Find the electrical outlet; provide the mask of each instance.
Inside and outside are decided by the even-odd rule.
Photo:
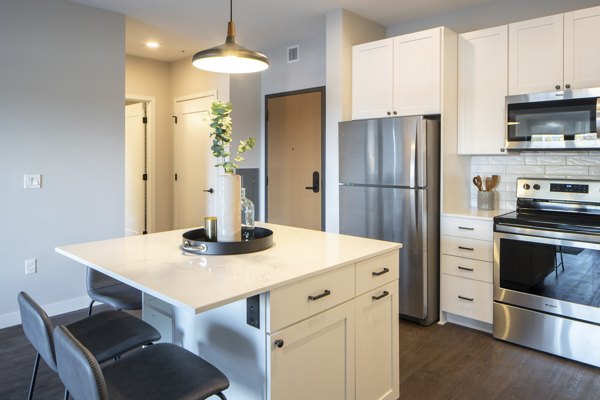
[[[37,273],[37,259],[29,259],[25,261],[25,274],[33,274]]]
[[[24,188],[27,189],[40,189],[42,184],[42,175],[40,174],[28,174],[24,175]]]

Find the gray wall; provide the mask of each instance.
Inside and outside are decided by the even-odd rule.
[[[390,37],[440,26],[445,26],[457,33],[463,33],[485,28],[497,26],[519,21],[536,18],[600,5],[600,0],[497,0],[477,6],[465,8],[457,11],[419,20],[402,23],[388,27],[386,36]]]
[[[124,16],[59,0],[0,0],[0,207],[0,327],[19,323],[16,295],[21,290],[27,291],[52,314],[84,306],[87,301],[83,267],[54,252],[54,247],[59,245],[122,236],[124,230]],[[23,190],[23,175],[27,173],[43,173],[43,188],[38,190]],[[38,274],[24,275],[24,260],[38,258]]]

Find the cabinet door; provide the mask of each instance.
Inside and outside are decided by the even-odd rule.
[[[458,154],[505,154],[505,99],[508,89],[508,26],[504,26],[472,32],[460,35],[458,43],[458,139]]]
[[[393,42],[391,38],[354,46],[353,49],[352,82],[352,119],[377,118],[391,115],[393,104]]]
[[[270,400],[299,400],[314,399],[351,400],[355,398],[355,335],[354,302],[350,301],[268,336],[268,373],[271,377],[269,396]]]
[[[595,87],[600,86],[600,7],[594,7],[588,9],[580,10],[564,14],[564,82],[566,88],[577,89]]]
[[[363,400],[395,400],[399,398],[399,350],[398,327],[398,281],[390,283],[358,297],[355,301],[356,315],[356,398]]]
[[[434,114],[440,113],[441,48],[441,28],[436,28],[393,38],[394,48],[394,111],[399,115],[411,115]]]
[[[563,88],[563,14],[551,16],[509,24],[509,95],[559,90]]]

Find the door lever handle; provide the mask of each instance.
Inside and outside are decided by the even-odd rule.
[[[214,190],[215,189],[211,188],[207,190],[203,190],[203,192],[207,192],[212,194],[214,191]]]
[[[315,193],[318,193],[320,189],[320,178],[318,170],[313,172],[312,181],[312,186],[308,186],[304,188],[310,190],[311,190]]]

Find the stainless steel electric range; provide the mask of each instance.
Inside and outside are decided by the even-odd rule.
[[[494,320],[493,333],[495,338],[515,343],[600,367],[600,181],[528,178],[518,178],[517,183],[517,211],[494,218]]]

